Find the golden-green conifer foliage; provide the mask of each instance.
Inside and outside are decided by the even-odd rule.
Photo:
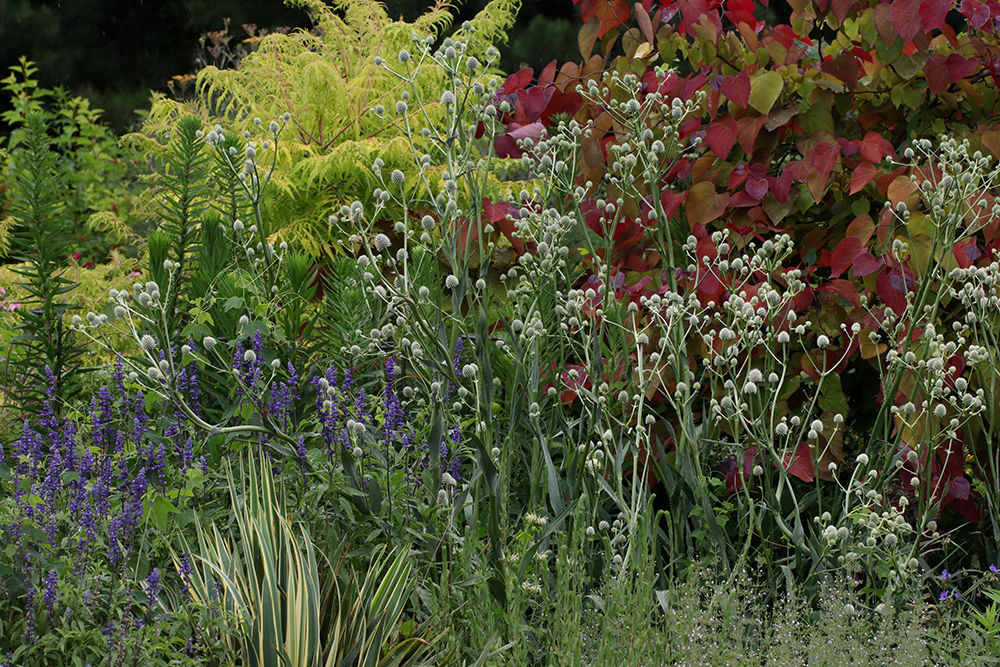
[[[440,0],[413,23],[391,20],[382,4],[373,0],[286,0],[286,4],[305,8],[316,22],[313,30],[270,34],[262,40],[258,50],[244,59],[238,70],[219,70],[210,66],[198,74],[196,101],[187,104],[161,98],[155,102],[143,130],[147,141],[132,137],[133,145],[156,150],[156,144],[147,137],[162,136],[183,113],[201,115],[207,126],[220,122],[228,133],[254,129],[254,117],[267,122],[287,112],[291,115],[290,129],[279,144],[271,196],[265,206],[273,235],[297,244],[315,257],[337,253],[341,241],[326,219],[356,199],[371,207],[371,192],[380,185],[370,168],[376,157],[382,157],[387,169],[413,167],[412,152],[401,123],[390,124],[370,112],[379,103],[387,108],[386,117],[394,118],[395,102],[409,85],[373,63],[377,55],[401,67],[395,56],[403,49],[413,50],[412,36],[440,35],[454,20],[448,0]],[[521,0],[492,0],[472,22],[476,29],[477,43],[483,51],[492,43],[503,41],[517,14]],[[437,100],[443,87],[444,73],[424,67],[429,72],[416,83],[419,94],[424,100]]]

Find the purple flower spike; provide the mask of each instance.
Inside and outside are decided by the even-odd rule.
[[[158,568],[154,568],[150,574],[146,578],[148,602],[151,609],[152,609],[159,593],[161,580],[159,570]]]
[[[51,614],[57,599],[58,575],[55,569],[51,569],[44,581],[46,588],[43,596],[43,600],[48,610],[49,614]]]

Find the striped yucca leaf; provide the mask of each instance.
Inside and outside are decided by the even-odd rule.
[[[430,629],[423,624],[408,638],[400,638],[399,625],[410,590],[410,567],[407,551],[394,552],[383,548],[374,558],[362,581],[356,576],[342,589],[333,575],[324,595],[313,542],[304,527],[297,533],[285,517],[284,506],[278,498],[269,465],[251,453],[239,469],[240,484],[231,467],[226,468],[236,525],[227,537],[212,523],[210,533],[197,524],[201,568],[193,568],[192,589],[196,602],[209,603],[216,581],[222,587],[225,609],[239,622],[232,628],[235,639],[227,638],[233,653],[241,654],[245,664],[255,667],[391,667],[414,664],[432,645],[423,637]],[[175,563],[179,569],[180,560],[175,552]]]

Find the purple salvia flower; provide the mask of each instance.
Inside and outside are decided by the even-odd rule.
[[[131,484],[129,503],[125,515],[126,521],[126,525],[133,528],[137,526],[141,523],[143,512],[143,501],[147,488],[147,481],[145,475],[145,468],[141,468],[137,473]]]
[[[152,609],[159,594],[161,581],[158,567],[153,569],[146,579],[148,604],[151,610]]]
[[[181,580],[181,596],[189,596],[193,585],[193,571],[190,564],[190,557],[188,552],[183,552],[181,555],[181,561],[179,569],[179,573]]]
[[[144,397],[142,391],[138,390],[136,396],[136,409],[133,418],[133,440],[137,447],[141,445],[147,430],[147,417],[144,408]]]
[[[122,518],[116,516],[111,519],[108,529],[108,559],[113,570],[117,569],[117,565],[121,562],[123,556],[120,543],[120,538]]]
[[[160,480],[160,484],[165,487],[166,483],[166,478],[167,456],[164,443],[161,441],[158,448],[156,459],[155,468]]]
[[[186,470],[193,465],[194,457],[194,444],[193,437],[188,437],[183,448],[182,449],[180,455],[180,464],[182,469]]]
[[[26,593],[26,603],[25,607],[27,616],[24,633],[20,636],[26,639],[33,644],[37,641],[37,637],[35,633],[36,628],[35,611],[35,600],[36,590],[33,584],[29,580],[27,584]]]
[[[48,574],[44,581],[46,587],[43,596],[43,601],[47,608],[49,615],[53,613],[53,608],[57,600],[58,584],[58,575],[55,569],[50,569]]]
[[[391,357],[386,363],[387,383],[384,404],[383,442],[387,457],[392,444],[400,439],[401,431],[405,423],[405,415],[398,395],[395,390],[394,384],[395,372],[395,360]]]

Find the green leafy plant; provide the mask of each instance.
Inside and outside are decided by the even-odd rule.
[[[132,228],[136,224],[131,215],[140,162],[127,159],[112,131],[100,122],[101,110],[92,108],[86,98],[72,97],[62,88],[42,89],[34,77],[38,70],[31,61],[22,56],[18,65],[10,67],[11,74],[0,82],[4,91],[11,96],[12,108],[0,113],[0,118],[12,129],[6,145],[10,154],[27,139],[24,124],[31,112],[41,113],[48,127],[54,159],[52,166],[61,184],[63,213],[67,219],[67,248],[83,262],[105,263],[116,247],[128,249],[139,240]],[[6,218],[6,196],[0,190],[0,221]],[[0,165],[6,173],[9,159],[0,154]]]
[[[68,324],[62,318],[74,309],[65,298],[76,286],[65,274],[69,257],[69,246],[66,236],[67,221],[59,198],[60,192],[54,168],[56,157],[51,151],[45,120],[40,112],[34,111],[27,116],[24,141],[12,155],[14,179],[12,216],[19,226],[14,229],[14,246],[24,265],[13,270],[24,279],[20,285],[26,295],[18,312],[21,322],[17,327],[19,334],[12,342],[23,351],[15,357],[13,367],[22,379],[18,395],[22,408],[39,410],[48,386],[44,368],[51,369],[56,381],[56,395],[64,401],[76,390],[82,368],[79,364],[84,350],[71,340]]]
[[[399,622],[406,603],[410,569],[406,551],[394,555],[387,551],[373,558],[367,574],[360,583],[353,577],[346,585],[340,584],[328,561],[321,580],[315,549],[306,529],[294,530],[276,490],[269,465],[250,452],[237,475],[230,468],[227,473],[235,510],[236,528],[228,535],[213,523],[210,534],[198,527],[199,557],[203,564],[192,584],[198,602],[212,600],[215,581],[220,583],[225,604],[239,622],[230,638],[248,664],[266,666],[291,665],[336,667],[354,665],[372,667],[412,664],[430,648],[422,629],[412,630],[406,638],[400,638]],[[237,479],[245,480],[246,488],[237,488]]]

